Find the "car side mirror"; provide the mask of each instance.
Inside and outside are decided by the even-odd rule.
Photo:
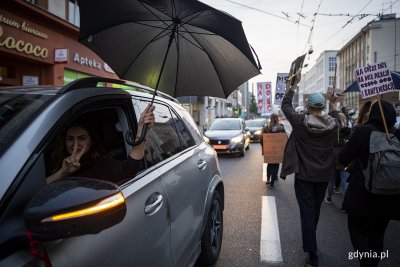
[[[45,187],[34,196],[25,208],[24,215],[25,224],[27,228],[31,233],[33,238],[37,240],[53,240],[89,234],[96,234],[122,221],[126,213],[126,207],[124,198],[117,185],[107,181],[94,179],[75,177],[69,177],[50,184]]]

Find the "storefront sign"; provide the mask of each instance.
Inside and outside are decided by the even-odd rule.
[[[33,76],[23,75],[22,78],[22,84],[25,85],[37,85],[39,84],[39,80],[38,76]]]
[[[68,61],[68,49],[66,48],[56,48],[55,51],[55,60],[54,58],[55,63],[67,63]]]
[[[0,47],[6,47],[6,48],[15,50],[19,52],[24,53],[28,55],[32,55],[38,57],[44,58],[44,59],[48,57],[48,50],[45,48],[40,47],[42,46],[31,44],[33,43],[26,42],[22,40],[15,39],[14,37],[9,36],[5,36],[5,39],[1,38],[3,35],[3,30],[1,26],[0,27]]]
[[[87,57],[82,56],[77,53],[75,53],[74,57],[73,62],[77,63],[83,66],[88,66],[96,69],[101,70],[101,64],[94,59],[90,59]]]
[[[4,24],[26,32],[38,37],[45,39],[48,39],[48,35],[45,33],[39,31],[29,25],[26,21],[22,21],[22,23],[20,23],[9,18],[5,17],[1,14],[0,15],[0,23],[2,23]]]

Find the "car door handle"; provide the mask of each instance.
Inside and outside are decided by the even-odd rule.
[[[161,208],[163,204],[163,197],[161,194],[157,193],[153,193],[147,200],[146,202],[144,211],[146,215],[150,216],[154,214],[161,209]]]
[[[203,160],[199,160],[198,163],[198,165],[197,165],[200,170],[204,170],[206,168],[207,162]]]

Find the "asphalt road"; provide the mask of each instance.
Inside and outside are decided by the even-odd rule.
[[[219,156],[219,160],[225,185],[224,235],[221,253],[218,262],[213,266],[218,267],[227,266],[231,267],[262,266],[303,266],[304,255],[302,250],[301,233],[298,204],[295,199],[292,175],[285,180],[280,179],[273,189],[269,189],[262,180],[263,170],[263,159],[261,155],[261,149],[259,143],[252,143],[244,158],[232,155]],[[348,258],[353,250],[347,230],[347,215],[340,210],[343,194],[334,194],[332,204],[323,203],[318,227],[317,238],[319,250],[320,266],[358,266],[358,260]],[[280,242],[280,251],[282,258],[281,262],[271,263],[268,259],[261,263],[261,257],[260,246],[262,196],[271,196],[275,199]],[[385,250],[389,250],[389,257],[382,260],[380,266],[400,266],[400,222],[392,221],[386,233]],[[263,227],[270,227],[266,223]]]

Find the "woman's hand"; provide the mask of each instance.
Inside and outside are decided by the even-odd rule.
[[[74,144],[74,146],[72,154],[63,160],[62,167],[56,172],[47,178],[47,183],[49,184],[50,183],[61,179],[76,172],[80,169],[80,160],[87,148],[86,144],[84,144],[82,148],[78,153],[78,143],[77,140]]]
[[[71,155],[63,160],[61,171],[64,176],[70,175],[70,174],[74,173],[80,169],[80,160],[86,150],[86,143],[82,148],[78,153],[78,142],[75,142],[74,145],[73,151]]]
[[[146,124],[148,125],[148,129],[154,125],[155,121],[154,113],[153,112],[155,108],[156,107],[152,105],[148,105],[142,113],[141,113],[138,125],[137,136],[137,138],[141,136],[141,134],[144,124]],[[148,132],[148,130],[146,134],[147,136]]]

